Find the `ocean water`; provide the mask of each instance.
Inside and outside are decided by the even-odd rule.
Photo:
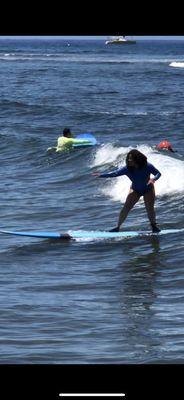
[[[184,153],[183,144],[184,116],[184,42],[170,41],[142,41],[130,46],[106,46],[103,40],[59,40],[53,39],[0,39],[0,109],[1,117],[0,124],[1,156],[0,205],[1,229],[67,231],[73,229],[96,230],[107,230],[116,225],[119,212],[129,190],[130,182],[126,177],[99,180],[91,174],[96,171],[106,171],[124,164],[127,152],[134,147],[142,151],[161,172],[163,176],[155,183],[157,220],[161,228],[184,228]],[[127,238],[120,241],[112,240],[59,242],[32,238],[0,235],[0,363],[30,364],[121,364],[184,363],[184,236],[178,233],[156,237]],[[47,148],[56,145],[57,138],[66,125],[76,134],[92,132],[98,140],[97,146],[75,150],[64,154],[48,154]],[[142,199],[124,222],[125,230],[148,229],[149,225]],[[165,138],[170,141],[176,153],[158,152],[154,146]]]

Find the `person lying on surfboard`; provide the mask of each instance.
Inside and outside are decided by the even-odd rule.
[[[48,148],[47,151],[54,150],[57,152],[69,151],[72,150],[74,144],[80,144],[91,143],[89,140],[85,139],[77,139],[73,137],[73,134],[72,134],[70,129],[68,128],[64,128],[62,136],[58,137],[57,142],[57,147]]]
[[[73,144],[77,144],[90,143],[90,141],[86,139],[75,139],[72,134],[70,129],[68,128],[64,128],[62,136],[58,138],[57,143],[56,153],[64,150],[70,150],[73,148]]]
[[[144,197],[144,201],[147,213],[151,226],[153,232],[161,232],[156,222],[156,218],[154,206],[155,200],[155,191],[154,187],[155,181],[159,179],[161,175],[160,171],[151,164],[147,162],[147,158],[144,154],[137,150],[133,149],[127,154],[126,161],[126,166],[108,173],[93,173],[93,175],[104,178],[118,177],[119,176],[124,175],[128,176],[132,183],[130,190],[125,202],[124,206],[120,212],[119,216],[118,225],[114,228],[109,231],[112,232],[118,232],[120,229],[120,227],[125,220],[127,216],[130,211],[142,196]],[[154,175],[154,178],[150,178],[150,174]]]
[[[64,128],[62,136],[58,138],[57,142],[57,146],[56,151],[57,152],[65,150],[70,150],[73,148],[73,144],[77,144],[90,143],[90,141],[86,139],[75,139],[72,134],[69,128]]]

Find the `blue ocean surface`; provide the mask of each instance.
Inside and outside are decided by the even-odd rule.
[[[144,153],[148,159],[163,174],[155,184],[157,221],[162,229],[176,229],[184,227],[184,106],[184,41],[137,41],[136,45],[126,46],[106,46],[104,40],[69,40],[39,38],[4,39],[0,38],[0,123],[1,157],[0,204],[1,230],[56,231],[63,233],[73,230],[108,230],[116,225],[119,212],[126,198],[130,185],[127,177],[99,179],[92,175],[96,171],[107,171],[124,165],[127,153],[134,147]],[[36,364],[119,364],[184,363],[184,236],[181,232],[169,235],[126,238],[119,240],[96,240],[52,241],[36,238],[11,236],[0,234],[0,364]],[[46,149],[55,145],[64,127],[70,127],[74,134],[93,133],[98,143],[90,148],[78,148],[66,153],[49,153]],[[142,198],[128,216],[123,226],[125,230],[146,230],[150,228]],[[169,140],[176,152],[157,151],[155,146],[163,139]]]

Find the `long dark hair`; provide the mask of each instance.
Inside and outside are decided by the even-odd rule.
[[[137,164],[138,168],[142,168],[146,166],[147,164],[147,158],[144,154],[139,151],[135,149],[131,150],[127,155],[126,160],[126,164],[129,169],[133,169],[134,167],[129,166],[129,161],[128,163],[129,155],[133,156],[132,157],[133,161]]]

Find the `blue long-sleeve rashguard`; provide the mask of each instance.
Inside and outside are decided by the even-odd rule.
[[[159,179],[161,175],[160,171],[155,168],[151,163],[147,163],[146,167],[140,168],[129,168],[126,166],[108,173],[104,173],[100,174],[100,177],[108,178],[113,177],[117,177],[122,175],[126,175],[132,182],[131,188],[137,192],[141,196],[151,190],[152,186],[152,184],[148,184],[148,182],[150,178],[150,174],[154,175],[153,181],[154,180],[155,181]]]

